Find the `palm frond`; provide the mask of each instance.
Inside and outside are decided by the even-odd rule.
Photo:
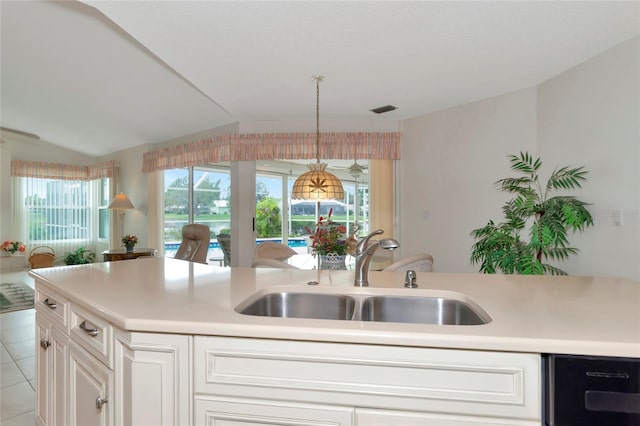
[[[499,180],[495,183],[500,191],[511,193],[526,193],[531,192],[536,193],[531,189],[531,185],[535,182],[531,178],[527,177],[521,177],[517,178],[507,178]]]
[[[557,248],[552,248],[548,249],[544,252],[545,256],[551,259],[558,260],[565,260],[571,255],[576,255],[579,251],[578,249],[571,247],[559,247]]]
[[[547,182],[546,187],[548,191],[552,189],[559,190],[557,189],[569,190],[581,188],[581,183],[587,180],[585,176],[588,172],[583,167],[573,168],[563,167],[554,171]]]
[[[568,275],[567,273],[559,268],[553,266],[548,264],[542,264],[542,269],[543,267],[544,274],[548,274],[552,275],[561,276]]]
[[[542,164],[539,158],[534,160],[532,156],[526,152],[520,152],[520,156],[513,155],[509,156],[511,164],[511,169],[532,175],[535,175]]]
[[[524,256],[519,260],[517,270],[518,273],[526,275],[544,275],[544,270],[542,265],[534,256],[528,255],[530,256]]]

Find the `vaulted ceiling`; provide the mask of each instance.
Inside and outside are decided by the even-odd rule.
[[[315,86],[309,77],[322,73],[327,79],[321,86],[321,120],[341,120],[366,129],[383,128],[404,119],[536,85],[640,33],[640,3],[636,1],[609,2],[483,1],[368,2],[342,1],[81,1],[0,1],[0,125],[33,134],[54,144],[96,157],[145,143],[155,143],[232,123],[308,120],[315,125]],[[369,110],[391,103],[399,109],[377,116]]]

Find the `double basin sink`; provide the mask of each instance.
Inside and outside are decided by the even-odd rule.
[[[457,297],[365,294],[341,294],[284,291],[253,295],[235,308],[239,314],[268,317],[343,320],[445,325],[480,325],[489,323],[491,319],[485,311],[465,296]]]

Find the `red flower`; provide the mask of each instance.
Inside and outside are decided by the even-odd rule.
[[[334,222],[331,220],[332,210],[331,208],[326,219],[324,217],[320,216],[314,232],[313,233],[307,228],[305,228],[310,235],[312,242],[311,246],[314,253],[325,255],[331,253],[335,253],[339,255],[346,255],[348,247],[346,243],[346,234],[347,230],[345,226]]]

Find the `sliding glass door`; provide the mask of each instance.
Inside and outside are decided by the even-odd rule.
[[[209,249],[208,259],[220,262],[223,257],[222,252],[216,240],[216,235],[230,232],[231,224],[231,210],[230,195],[231,183],[229,169],[224,165],[213,165],[209,166],[174,169],[164,171],[164,248],[165,256],[170,257],[174,256],[182,240],[182,227],[189,223],[197,223],[207,225],[210,229],[211,242]]]
[[[333,200],[320,203],[302,200],[291,200],[290,196],[293,184],[298,176],[307,170],[305,161],[279,161],[258,161],[256,167],[256,243],[268,240],[284,243],[300,253],[308,253],[308,238],[309,230],[313,231],[319,216],[327,216],[331,210],[333,220],[346,226],[349,233],[353,231],[356,221],[360,227],[359,235],[365,234],[369,228],[368,201],[368,182],[365,164],[354,177],[347,161],[326,161],[329,165],[329,169],[341,179],[345,192],[345,198],[341,200]]]

